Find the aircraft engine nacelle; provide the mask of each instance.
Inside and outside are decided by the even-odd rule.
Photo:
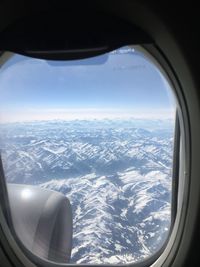
[[[60,193],[34,186],[12,184],[8,184],[8,190],[10,209],[13,227],[16,233],[16,237],[22,245],[25,248],[30,251],[35,255],[40,258],[57,262],[69,262],[70,260],[72,245],[72,212],[70,202],[65,196]]]

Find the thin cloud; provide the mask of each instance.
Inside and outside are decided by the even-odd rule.
[[[35,110],[31,109],[22,111],[6,112],[0,112],[0,120],[2,123],[9,122],[37,121],[44,120],[94,120],[94,119],[98,120],[105,119],[126,119],[124,120],[131,119],[173,119],[175,112],[173,109],[169,110],[133,110],[116,110],[108,109],[104,110],[100,109],[56,109],[39,109]]]

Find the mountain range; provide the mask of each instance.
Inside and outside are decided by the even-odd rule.
[[[159,250],[164,243],[170,230],[171,216],[172,169],[173,159],[173,120],[106,120],[46,121],[2,124],[0,138],[1,155],[6,179],[10,183],[30,184],[61,192],[69,198],[73,209],[73,246],[71,263],[128,263],[144,259]]]

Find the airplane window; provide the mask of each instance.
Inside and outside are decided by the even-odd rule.
[[[108,53],[91,58],[71,61],[52,61],[36,59],[15,54],[0,68],[0,148],[4,174],[7,186],[12,221],[17,240],[28,251],[38,257],[53,261],[78,264],[121,264],[142,261],[153,255],[163,247],[170,233],[172,217],[173,156],[176,102],[170,85],[157,66],[143,53],[135,47],[124,47]]]

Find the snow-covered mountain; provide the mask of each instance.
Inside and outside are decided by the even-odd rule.
[[[70,199],[73,210],[73,238],[72,263],[125,263],[142,259],[152,254],[161,247],[167,236],[170,227],[172,172],[173,130],[173,121],[119,120],[76,121],[54,121],[23,123],[1,124],[1,154],[4,165],[6,179],[10,182],[17,183],[33,184],[61,192]]]

